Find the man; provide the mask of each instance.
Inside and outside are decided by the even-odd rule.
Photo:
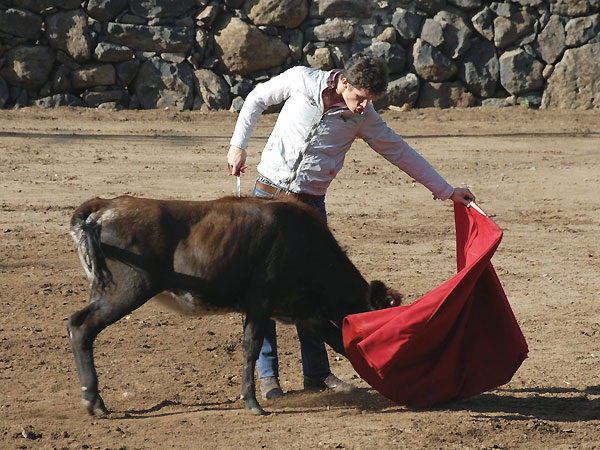
[[[291,195],[315,207],[326,221],[325,196],[328,187],[342,167],[347,152],[356,138],[360,137],[378,153],[429,189],[436,199],[449,199],[466,204],[476,199],[467,188],[453,188],[432,167],[428,162],[387,126],[372,105],[372,101],[386,91],[388,80],[387,68],[384,61],[368,55],[358,54],[347,60],[343,70],[324,71],[300,66],[289,69],[278,76],[256,87],[247,97],[236,124],[227,158],[229,169],[233,175],[239,175],[247,156],[246,149],[253,129],[261,113],[269,106],[284,103],[264,150],[258,168],[259,175],[256,181],[254,195],[258,197],[276,197],[280,195]],[[352,390],[354,386],[339,379],[331,373],[324,344],[298,328],[301,350],[305,389],[331,389],[344,392]],[[265,338],[257,364],[263,399],[270,399],[283,395],[278,379],[278,367],[275,323],[272,322],[269,332]]]

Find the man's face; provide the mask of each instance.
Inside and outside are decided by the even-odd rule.
[[[364,90],[356,88],[350,84],[346,81],[344,84],[345,89],[342,92],[342,96],[344,100],[350,111],[354,113],[361,113],[367,106],[369,102],[376,98]]]

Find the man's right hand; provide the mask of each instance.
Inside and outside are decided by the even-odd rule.
[[[227,156],[228,167],[232,175],[236,176],[240,175],[240,171],[244,165],[246,160],[247,154],[246,150],[232,145],[229,150]]]

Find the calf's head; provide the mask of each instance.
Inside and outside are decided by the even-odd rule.
[[[368,301],[369,307],[373,310],[377,310],[401,305],[403,297],[400,293],[393,289],[387,287],[383,282],[376,280],[370,282],[368,292]]]

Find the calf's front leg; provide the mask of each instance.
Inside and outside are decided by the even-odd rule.
[[[266,319],[258,319],[252,316],[247,316],[244,326],[243,358],[244,358],[242,382],[242,397],[245,403],[245,407],[252,413],[258,415],[267,415],[268,413],[261,407],[256,398],[255,382],[254,373],[255,367],[261,348],[263,342]]]

